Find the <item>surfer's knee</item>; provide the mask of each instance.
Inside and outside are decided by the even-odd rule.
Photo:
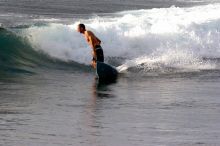
[[[91,63],[91,65],[95,70],[96,66],[96,61],[93,60]]]

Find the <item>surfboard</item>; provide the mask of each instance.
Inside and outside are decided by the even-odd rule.
[[[112,66],[108,64],[101,62],[97,62],[96,67],[96,73],[98,77],[99,81],[108,82],[113,82],[117,79],[118,75],[118,72],[115,67]]]

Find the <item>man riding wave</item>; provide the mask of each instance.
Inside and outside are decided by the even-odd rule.
[[[93,56],[91,64],[94,67],[92,68],[96,68],[96,63],[97,61],[102,62],[104,62],[104,57],[103,50],[101,46],[101,40],[95,36],[93,32],[88,30],[86,30],[86,28],[84,24],[79,24],[77,30],[79,32],[84,35],[85,38],[89,45],[91,46],[92,50],[92,56]]]

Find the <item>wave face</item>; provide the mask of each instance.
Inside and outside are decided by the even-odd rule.
[[[0,68],[1,73],[6,72],[31,72],[30,69],[31,67],[35,66],[35,63],[38,56],[37,53],[30,49],[31,48],[29,44],[23,39],[12,32],[2,28],[0,30],[0,41],[1,39],[0,46],[0,62],[1,70]]]
[[[218,65],[218,61],[220,57],[220,4],[211,4],[213,5],[208,5],[185,8],[172,7],[168,8],[128,11],[115,13],[105,17],[101,17],[95,16],[89,19],[83,19],[73,20],[72,24],[65,24],[53,22],[49,22],[47,25],[39,26],[32,26],[22,29],[19,34],[22,38],[26,38],[33,49],[37,52],[43,52],[53,58],[68,62],[74,61],[80,64],[89,64],[91,59],[91,49],[86,42],[81,34],[76,32],[76,27],[79,22],[86,24],[87,28],[91,30],[101,39],[107,62],[114,65],[119,65],[118,70],[122,72],[127,71],[131,68],[137,68],[147,72],[152,70],[160,71],[164,71],[172,69],[183,71],[214,70],[219,69]],[[28,59],[36,58],[35,54]],[[26,47],[21,45],[22,49]]]
[[[22,37],[15,33],[6,29],[2,28],[0,28],[0,73],[1,75],[5,75],[19,73],[25,73],[32,74],[36,72],[36,69],[43,68],[61,68],[66,66],[70,66],[74,65],[77,66],[77,64],[72,62],[70,63],[66,63],[62,61],[56,59],[49,56],[43,52],[37,51],[33,48],[29,41],[24,37]]]

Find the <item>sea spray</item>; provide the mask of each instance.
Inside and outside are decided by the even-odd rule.
[[[213,62],[203,61],[203,58],[220,58],[220,31],[219,27],[220,21],[220,4],[214,4],[187,8],[180,8],[173,6],[169,8],[157,8],[146,10],[140,10],[120,12],[108,17],[95,17],[85,20],[81,19],[74,22],[70,25],[51,23],[43,27],[34,26],[24,30],[22,34],[27,36],[34,47],[38,50],[48,53],[49,55],[62,60],[69,61],[73,60],[80,63],[89,64],[91,57],[91,49],[85,41],[83,36],[76,31],[77,24],[81,22],[85,23],[88,29],[92,30],[102,41],[102,45],[105,53],[106,58],[124,58],[121,63],[124,68],[127,68],[145,64],[147,68],[152,67],[152,62],[157,62],[162,65],[168,67],[172,67],[198,69],[215,69],[216,67]]]

